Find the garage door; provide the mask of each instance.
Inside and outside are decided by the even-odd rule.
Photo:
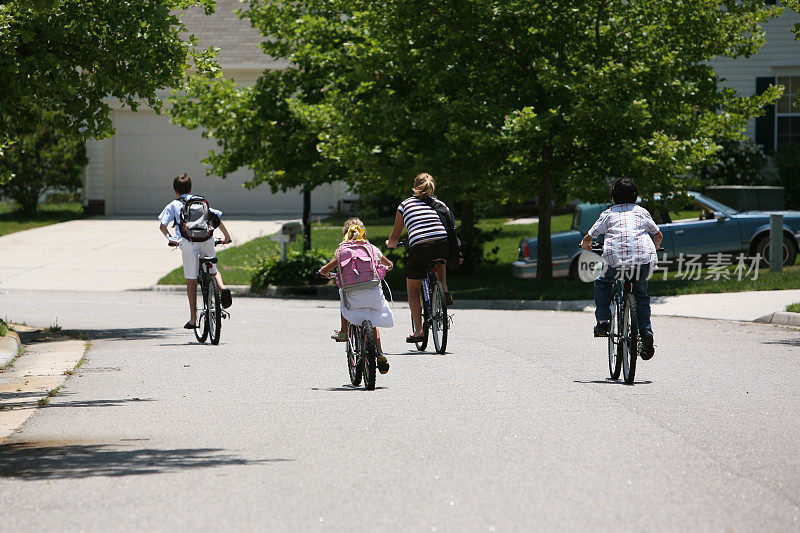
[[[114,111],[113,117],[116,134],[113,140],[114,174],[114,213],[155,215],[173,198],[172,181],[175,176],[185,172],[192,176],[194,192],[204,195],[212,205],[227,214],[298,214],[302,207],[299,191],[273,194],[263,185],[249,191],[241,185],[253,175],[251,171],[242,169],[224,179],[206,175],[206,168],[201,161],[216,145],[212,140],[202,138],[198,132],[186,130],[169,122],[168,116],[147,112]],[[314,192],[312,209],[316,212],[328,212],[333,204],[333,188],[328,186]]]

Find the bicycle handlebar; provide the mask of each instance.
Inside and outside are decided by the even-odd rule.
[[[168,242],[168,246],[173,247],[178,247],[180,242],[181,241],[175,241],[169,240]],[[224,243],[223,239],[215,239],[214,242],[214,246],[218,246],[224,244]]]

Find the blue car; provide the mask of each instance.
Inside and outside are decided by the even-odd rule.
[[[658,225],[665,238],[662,243],[667,259],[690,255],[706,255],[716,253],[746,254],[750,256],[761,255],[762,263],[766,267],[769,254],[770,213],[781,213],[784,217],[784,230],[783,251],[784,265],[794,265],[800,246],[800,211],[755,211],[741,212],[696,192],[688,192],[689,196],[698,212],[698,217],[674,221],[664,216],[667,222]],[[609,204],[584,204],[577,204],[573,217],[572,228],[568,231],[556,233],[551,236],[554,277],[577,277],[577,258],[581,251],[579,242]],[[512,274],[519,278],[532,278],[536,277],[537,237],[528,237],[520,242],[518,260],[512,263]]]

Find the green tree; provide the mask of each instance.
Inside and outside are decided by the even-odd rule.
[[[215,138],[220,150],[212,150],[204,160],[209,166],[209,173],[224,177],[242,167],[254,170],[253,179],[245,184],[252,188],[265,183],[274,192],[301,187],[303,195],[304,251],[311,247],[310,215],[312,191],[319,185],[346,177],[345,169],[335,160],[322,157],[317,147],[321,131],[303,117],[304,106],[317,104],[325,98],[325,89],[333,66],[304,59],[310,55],[307,48],[317,46],[319,53],[341,44],[343,40],[340,35],[346,31],[347,22],[331,16],[333,11],[324,12],[336,24],[325,29],[329,40],[323,43],[309,43],[297,38],[295,27],[299,18],[310,24],[323,20],[313,11],[305,12],[302,3],[253,2],[243,14],[268,38],[261,47],[271,58],[287,60],[286,68],[264,71],[253,87],[241,87],[231,80],[200,75],[190,79],[181,93],[174,96],[172,114],[175,122],[189,129],[202,128],[202,136]]]
[[[335,3],[351,23],[350,40],[336,49],[314,54],[317,60],[337,65],[327,97],[310,112],[321,126],[323,155],[346,162],[370,188],[405,189],[410,174],[423,168],[441,177],[445,189],[467,201],[477,197],[503,199],[537,196],[540,207],[538,277],[551,278],[550,219],[554,190],[566,191],[587,200],[607,200],[609,180],[619,176],[636,178],[645,197],[661,191],[680,191],[694,185],[693,176],[712,159],[717,150],[714,138],[741,136],[746,120],[778,96],[774,88],[759,96],[742,97],[722,88],[708,61],[717,56],[739,57],[755,53],[764,41],[760,24],[781,10],[764,6],[764,1],[671,0],[564,2],[525,0],[463,0],[459,1],[344,0]],[[294,30],[310,43],[325,40],[326,25],[297,23]]]
[[[80,188],[82,167],[87,163],[83,138],[60,128],[64,118],[52,112],[41,112],[32,131],[14,130],[15,142],[5,149],[4,155],[0,160],[0,177],[0,192],[16,201],[24,213],[29,214],[36,212],[39,197],[47,190],[51,188],[74,191]]]
[[[0,145],[19,124],[30,124],[38,118],[39,110],[58,111],[59,127],[88,136],[103,137],[111,134],[110,107],[106,99],[110,97],[133,109],[142,103],[160,110],[161,102],[156,93],[161,88],[179,86],[190,60],[199,69],[213,69],[212,50],[198,51],[195,38],[182,39],[180,34],[186,30],[181,21],[179,10],[194,6],[202,6],[207,14],[213,12],[214,0],[134,0],[123,2],[111,0],[12,0],[0,3]]]

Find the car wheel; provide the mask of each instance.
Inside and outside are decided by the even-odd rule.
[[[783,236],[783,266],[789,266],[794,265],[797,257],[797,246],[793,238],[784,233]],[[756,254],[760,254],[761,258],[760,265],[764,268],[769,268],[770,240],[768,235],[764,235],[759,240],[755,248]]]
[[[576,257],[571,263],[569,268],[568,279],[572,281],[579,281],[578,266],[578,258]]]

